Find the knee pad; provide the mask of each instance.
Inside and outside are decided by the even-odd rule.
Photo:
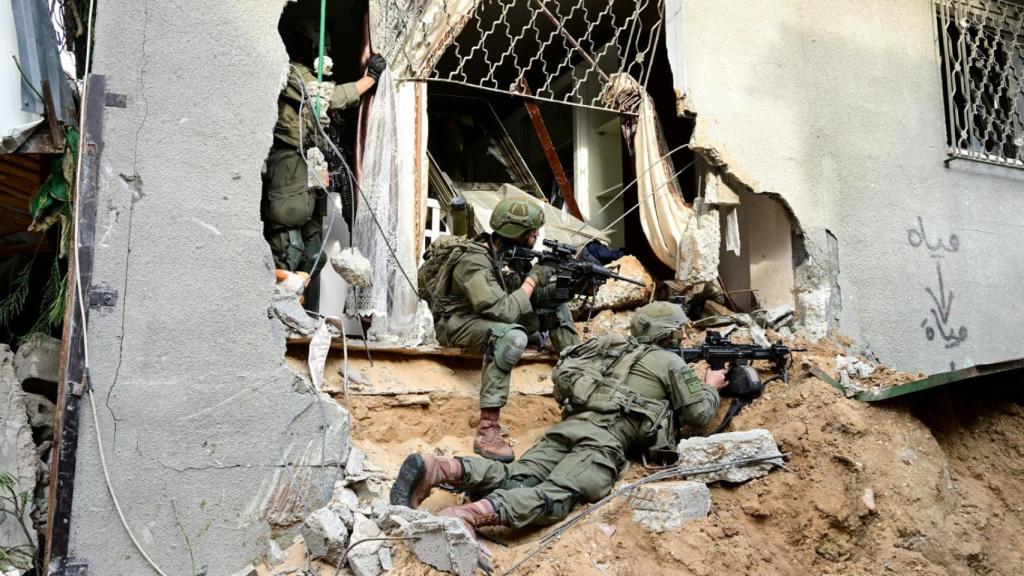
[[[526,348],[528,337],[527,333],[522,329],[518,327],[514,327],[495,337],[492,344],[493,355],[493,359],[496,366],[503,371],[508,372],[517,364]]]

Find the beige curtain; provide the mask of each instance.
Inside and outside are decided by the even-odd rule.
[[[676,278],[688,284],[713,281],[717,276],[720,229],[717,210],[710,210],[701,216],[685,204],[671,158],[666,156],[668,150],[652,99],[633,77],[623,74],[614,76],[603,97],[609,101],[616,101],[626,110],[634,110],[637,114],[633,139],[639,210],[643,231],[653,252],[663,263],[676,271]]]

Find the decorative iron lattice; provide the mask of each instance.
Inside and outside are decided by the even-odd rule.
[[[935,0],[947,119],[947,140],[949,156],[1024,168],[1024,5],[998,0]]]
[[[651,64],[663,25],[663,0],[481,0],[474,6],[466,7],[465,0],[430,0],[420,3],[408,0],[387,0],[387,29],[401,66],[394,72],[398,79],[457,83],[493,91],[545,100],[619,111],[617,103],[605,101],[602,94],[615,74],[628,74],[646,86],[652,68]]]

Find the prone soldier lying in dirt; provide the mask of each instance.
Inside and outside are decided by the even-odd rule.
[[[441,483],[466,493],[474,501],[442,510],[439,514],[459,518],[472,529],[497,525],[516,527],[553,524],[564,518],[581,499],[593,503],[609,493],[628,456],[643,455],[649,460],[676,459],[675,439],[683,424],[703,428],[715,415],[720,401],[718,390],[726,386],[725,370],[707,370],[704,384],[677,354],[664,350],[678,343],[686,317],[680,305],[658,301],[640,308],[632,318],[630,339],[609,333],[565,350],[553,372],[554,394],[562,407],[563,421],[553,426],[536,445],[511,464],[477,457],[440,457],[427,454],[411,454],[404,460],[390,494],[391,503],[415,508]]]

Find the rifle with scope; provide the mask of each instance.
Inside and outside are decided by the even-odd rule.
[[[514,262],[532,262],[535,258],[538,264],[548,266],[554,269],[556,286],[555,299],[569,301],[575,294],[587,291],[577,289],[581,287],[588,288],[593,295],[601,285],[612,279],[644,286],[642,281],[620,275],[615,271],[590,260],[585,256],[578,256],[580,248],[570,244],[560,243],[554,240],[547,239],[542,242],[549,250],[539,251],[517,246],[510,249],[509,258]]]

